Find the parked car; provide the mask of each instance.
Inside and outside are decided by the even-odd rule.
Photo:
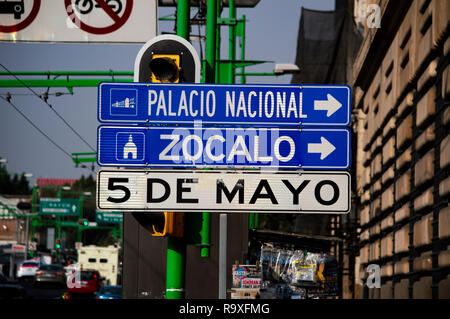
[[[40,266],[40,263],[36,261],[25,261],[21,263],[20,263],[17,269],[17,274],[16,276],[19,281],[23,281],[23,280],[28,278],[32,279],[35,275]]]
[[[67,282],[67,293],[63,295],[63,299],[82,298],[93,298],[95,297],[94,293],[100,289],[101,285],[100,273],[96,270],[80,270],[75,273],[75,279],[73,282],[68,279]]]
[[[96,297],[96,299],[121,299],[122,297],[122,287],[120,286],[102,286],[99,291],[95,293]]]
[[[35,280],[35,284],[41,284],[45,283],[50,284],[54,284],[65,285],[66,283],[64,272],[62,266],[58,264],[52,264],[48,265],[43,265],[36,271]]]

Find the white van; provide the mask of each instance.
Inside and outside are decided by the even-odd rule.
[[[99,272],[101,277],[104,278],[106,285],[117,285],[118,266],[119,248],[113,246],[103,247],[96,246],[90,245],[92,246],[85,246],[78,249],[78,265],[81,270],[85,269],[96,270]]]

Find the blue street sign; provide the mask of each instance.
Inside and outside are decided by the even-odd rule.
[[[229,128],[177,127],[99,126],[98,131],[98,164],[102,166],[147,167],[258,167],[308,169],[348,169],[350,165],[350,132],[347,128],[337,129],[321,129],[253,128]]]
[[[280,126],[348,126],[350,122],[351,89],[345,85],[230,85],[208,84],[166,84],[144,83],[100,83],[98,90],[99,101],[98,108],[98,120],[103,123],[149,124],[157,123],[166,124],[193,124],[196,120],[209,125]]]

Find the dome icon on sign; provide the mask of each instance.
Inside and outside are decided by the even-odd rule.
[[[137,159],[137,149],[136,145],[133,141],[132,135],[130,133],[128,142],[125,144],[123,152],[123,158],[125,159]],[[131,158],[130,157],[131,155]]]

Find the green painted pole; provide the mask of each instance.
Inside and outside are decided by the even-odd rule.
[[[189,29],[190,15],[190,11],[189,0],[180,0],[178,1],[177,2],[177,35],[187,40],[189,40]]]
[[[81,194],[80,198],[79,199],[79,211],[78,218],[79,220],[83,218],[83,208],[84,198],[84,194]],[[81,229],[80,224],[79,226],[77,222],[77,242],[81,242],[82,240],[82,233],[83,229]]]
[[[229,28],[229,59],[230,61],[234,61],[236,57],[236,26],[234,25],[230,25]],[[230,20],[232,19],[236,20],[236,12],[235,1],[233,0],[229,0],[229,16]],[[228,77],[228,81],[231,85],[235,83],[235,78],[234,73],[235,75],[234,67],[232,63],[229,64]]]
[[[245,29],[246,19],[246,15],[243,15],[242,18],[243,28],[241,40],[241,53],[240,57],[243,62],[245,59]],[[245,69],[244,67],[241,67],[241,84],[245,84],[246,82],[246,76],[244,75]]]
[[[166,281],[166,299],[183,299],[185,295],[184,293],[185,279],[186,250],[186,243],[182,240],[173,238],[169,236],[167,239],[168,241],[167,258]]]
[[[176,239],[169,236],[167,239],[167,248],[166,281],[166,299],[183,299],[185,296],[184,290],[185,284],[186,248],[186,241],[184,239]],[[177,35],[189,41],[189,33],[190,11],[189,0],[178,0],[177,7]]]
[[[216,35],[217,13],[217,0],[207,0],[207,13],[206,22],[207,26],[206,35],[206,68],[205,73],[206,83],[215,83],[215,76],[216,54]]]
[[[201,251],[200,253],[201,257],[209,257],[210,253],[210,224],[211,214],[203,211],[202,216],[202,222],[200,234],[201,240]]]
[[[217,25],[217,20],[220,18],[221,14],[220,0],[217,0],[216,5],[216,41],[215,52],[216,50],[215,57],[215,83],[221,83],[220,78],[221,74],[220,69],[220,53],[221,31],[221,27],[218,23]]]
[[[249,229],[254,229],[255,227],[254,228],[255,222],[255,215],[254,213],[250,213],[248,214],[249,218]]]
[[[217,4],[217,0],[208,0],[207,5],[207,15],[206,48],[205,74],[204,81],[206,83],[215,83],[216,79],[216,72],[217,50],[216,51],[217,43],[217,16],[219,8]],[[201,240],[200,244],[201,248],[200,257],[209,257],[210,253],[210,227],[211,217],[209,212],[203,212],[201,216],[201,225],[200,236]]]
[[[204,83],[215,83],[217,70],[215,62],[219,60],[217,56],[217,35],[220,34],[220,29],[217,33],[217,18],[220,8],[217,0],[208,0],[207,5],[207,12],[206,50],[205,79]],[[201,257],[209,257],[210,253],[210,229],[211,217],[209,212],[202,212],[202,222],[200,234],[201,240]]]

